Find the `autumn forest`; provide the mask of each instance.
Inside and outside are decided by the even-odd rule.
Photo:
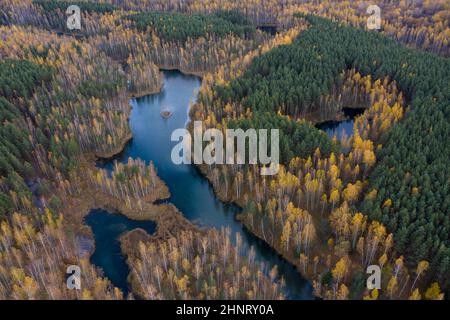
[[[149,1],[127,0],[1,0],[0,13],[0,300],[35,299],[263,300],[302,299],[346,300],[445,300],[450,296],[450,11],[449,1],[377,1],[381,11],[379,28],[369,28],[366,1],[234,0],[157,0]],[[201,121],[203,129],[279,129],[279,169],[276,175],[260,175],[260,164],[195,164],[178,167],[161,159],[170,159],[170,139],[156,130],[167,130],[168,137],[178,122],[193,133],[193,121]],[[101,244],[98,229],[88,223],[94,209],[105,212],[101,225],[111,216],[120,216],[130,227]],[[113,243],[121,266],[97,263],[96,254],[111,255]],[[80,287],[74,289],[67,279],[69,265],[81,269]],[[367,286],[368,268],[375,266],[381,271],[378,287]],[[80,27],[68,28],[75,13],[65,11],[73,4],[79,8]],[[137,116],[160,103],[154,117]],[[179,101],[188,83],[194,87]],[[200,211],[209,218],[203,219],[193,211]],[[144,131],[153,137],[140,138]]]

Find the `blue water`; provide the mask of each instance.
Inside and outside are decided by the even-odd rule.
[[[247,231],[240,222],[235,219],[235,214],[241,210],[236,206],[219,201],[215,196],[211,187],[208,182],[193,165],[175,165],[171,160],[171,151],[176,142],[172,142],[170,138],[172,131],[178,128],[184,128],[188,120],[188,104],[195,101],[197,91],[202,81],[197,77],[184,75],[177,71],[163,71],[164,77],[164,88],[161,93],[131,100],[133,107],[130,118],[130,122],[133,138],[122,154],[118,157],[118,161],[126,162],[129,157],[142,159],[148,162],[153,161],[161,178],[168,186],[172,196],[167,201],[172,203],[190,220],[199,225],[218,228],[223,227],[229,227],[233,233],[237,232],[241,234],[245,246],[254,246],[256,253],[256,260],[264,262],[268,269],[277,264],[279,273],[286,281],[286,296],[291,299],[313,299],[311,284],[302,278],[292,265],[282,258],[264,242],[260,240]],[[121,267],[116,270],[114,265],[104,265],[99,257],[112,253],[106,248],[97,246],[96,253],[96,258],[91,258],[93,263],[104,269],[105,273],[116,286],[119,282],[114,281],[120,276],[122,286],[127,277],[129,270]],[[172,112],[172,116],[167,119],[161,118],[160,111],[168,109]],[[111,170],[113,162],[108,162],[102,166]],[[107,274],[116,274],[115,279],[111,278]],[[91,213],[87,219],[88,225],[90,220]],[[104,241],[111,242],[113,238]],[[97,253],[100,249],[105,251]]]
[[[343,108],[344,115],[347,120],[339,121],[328,121],[317,124],[316,127],[324,131],[331,137],[336,136],[338,140],[342,140],[343,136],[348,137],[353,135],[354,118],[359,115],[363,113],[365,109],[361,108]]]
[[[141,228],[151,234],[155,231],[156,224],[151,221],[138,221],[132,220],[121,214],[113,214],[103,210],[98,209],[94,209],[85,217],[85,223],[90,226],[94,234],[95,246],[95,250],[91,258],[92,263],[102,268],[105,276],[117,287],[121,289],[126,297],[128,290],[127,277],[129,270],[125,257],[121,253],[120,243],[118,239],[120,235],[127,231],[137,228]]]

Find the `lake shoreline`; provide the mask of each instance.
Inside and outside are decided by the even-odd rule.
[[[203,232],[202,227],[198,227],[198,223],[194,224],[197,220],[209,228],[214,227],[218,228],[225,227],[231,227],[237,233],[241,233],[246,240],[248,246],[257,246],[261,261],[268,260],[268,266],[272,266],[277,265],[282,273],[278,274],[289,280],[289,284],[286,289],[291,299],[310,299],[314,297],[310,294],[310,283],[306,281],[298,271],[297,267],[286,259],[273,247],[252,231],[240,218],[238,211],[227,209],[217,212],[217,216],[208,214],[214,212],[210,211],[205,212],[199,217],[197,211],[201,209],[202,205],[197,209],[187,209],[182,205],[182,214],[174,204],[162,204],[154,205],[154,209],[158,206],[169,206],[176,210],[178,214],[165,214],[149,215],[145,217],[156,222],[156,229],[155,233],[151,235],[140,229],[131,230],[121,235],[119,240],[121,244],[121,250],[123,255],[128,259],[136,254],[138,249],[138,245],[140,241],[149,242],[155,242],[162,241],[184,229],[192,229],[198,232]],[[234,203],[227,200],[216,190],[212,187],[211,194],[221,206],[235,205],[240,210],[244,207],[244,203]],[[202,190],[211,188],[211,182],[206,173],[206,168],[203,169],[198,166],[193,166],[192,169],[201,171],[196,174],[203,185],[205,181],[207,186],[201,188]],[[187,117],[188,124],[191,120],[192,104],[185,110],[178,110],[178,123],[181,117]],[[118,206],[113,206],[114,212],[118,212],[130,218],[135,218],[134,214],[127,212]],[[119,155],[123,155],[123,151],[127,149],[126,144],[120,153],[116,154],[115,159]],[[141,142],[137,142],[133,139],[134,143],[149,143],[141,138]],[[219,212],[228,216],[225,220],[221,217]],[[205,201],[211,201],[205,193]],[[181,74],[186,75],[182,70],[177,69]],[[160,116],[158,113],[158,117],[151,118],[156,121]],[[146,161],[155,159],[150,156]],[[131,157],[141,157],[135,154]],[[159,169],[157,162],[154,166]],[[178,186],[178,194],[181,192]],[[174,199],[170,200],[178,204]],[[128,282],[132,286],[132,280]],[[106,159],[101,159],[103,163]],[[131,152],[129,148],[127,152]],[[138,152],[142,152],[140,148]]]

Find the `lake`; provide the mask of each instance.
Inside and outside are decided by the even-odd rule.
[[[346,120],[340,121],[327,121],[317,124],[316,127],[324,131],[331,137],[336,136],[339,141],[345,136],[346,137],[353,135],[354,118],[364,113],[365,109],[363,108],[343,108],[343,112]]]
[[[167,185],[171,193],[171,197],[167,201],[172,203],[190,220],[200,226],[215,227],[229,227],[233,234],[237,232],[241,235],[245,246],[255,248],[256,260],[264,262],[268,271],[277,264],[279,273],[286,281],[286,296],[290,299],[314,299],[310,283],[302,278],[293,265],[278,255],[272,248],[249,232],[245,228],[234,216],[241,210],[237,206],[219,201],[216,197],[210,184],[199,172],[194,165],[175,165],[171,160],[171,149],[178,142],[172,142],[170,138],[173,130],[185,127],[188,121],[188,115],[189,103],[195,101],[201,82],[199,77],[184,75],[177,71],[163,71],[164,77],[164,87],[161,93],[131,100],[132,108],[130,122],[133,138],[124,151],[116,160],[126,162],[129,157],[142,159],[148,162],[153,161],[160,177]],[[142,227],[142,222],[134,222],[121,215],[113,215],[101,210],[92,210],[86,218],[86,223],[92,227],[96,243],[96,249],[91,259],[92,263],[103,269],[104,273],[112,282],[116,286],[123,290],[126,296],[128,291],[127,278],[129,270],[121,253],[119,243],[117,239],[119,235],[136,227]],[[163,110],[168,110],[173,114],[165,120],[159,113]],[[150,233],[154,232],[154,228],[150,223],[143,228]],[[98,165],[111,170],[112,161]]]

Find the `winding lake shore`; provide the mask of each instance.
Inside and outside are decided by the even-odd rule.
[[[129,258],[133,256],[140,241],[148,242],[165,240],[180,231],[190,229],[201,233],[202,227],[230,227],[232,231],[243,234],[248,246],[258,244],[261,252],[270,251],[276,258],[270,257],[277,264],[283,265],[280,275],[291,280],[297,278],[304,282],[299,272],[300,264],[294,257],[286,255],[276,242],[271,241],[252,226],[241,211],[245,204],[240,202],[230,203],[231,199],[224,196],[220,189],[214,188],[209,182],[207,167],[203,165],[196,166],[187,165],[177,166],[172,163],[169,156],[174,142],[170,142],[170,133],[178,127],[183,127],[189,120],[190,109],[188,107],[195,97],[195,92],[199,86],[198,75],[191,73],[187,74],[166,67],[162,73],[165,78],[164,85],[151,95],[131,100],[132,107],[129,119],[133,134],[123,145],[123,149],[101,160],[100,167],[111,170],[113,161],[126,162],[127,157],[138,158],[154,162],[163,179],[168,183],[169,187],[161,180],[155,192],[148,197],[142,210],[130,209],[121,201],[101,192],[89,192],[89,196],[94,199],[87,208],[100,208],[112,213],[120,213],[130,219],[143,221],[148,220],[155,222],[156,226],[152,233],[140,228],[124,230],[114,241],[120,241],[121,254]],[[183,102],[176,101],[183,96],[175,89],[184,87],[184,80],[191,80],[195,79]],[[216,198],[206,211],[199,214],[195,212],[200,206],[191,202],[197,199],[199,203],[210,198]],[[286,291],[295,293],[286,295],[295,299],[312,298],[312,289],[308,283],[308,294],[297,294],[298,290],[290,288]],[[163,119],[159,113],[161,104],[167,104],[175,114],[168,119]],[[202,196],[196,195],[189,198],[189,191],[198,188],[209,191]],[[331,124],[349,122],[346,113],[341,113]],[[222,206],[226,207],[220,211],[226,216],[222,217],[213,212]],[[154,125],[150,133],[148,124]],[[149,138],[153,133],[158,139]],[[186,113],[182,111],[183,106],[187,107]],[[169,189],[176,193],[171,194]],[[324,130],[328,129],[325,125]]]
[[[155,207],[172,204],[184,215],[185,223],[180,219],[173,221],[170,217],[164,220],[162,212],[158,215],[149,214],[148,218],[156,221],[156,231],[154,235],[145,236],[143,230],[128,232],[124,231],[121,237],[123,254],[132,254],[129,248],[136,248],[135,244],[141,240],[150,241],[163,238],[165,233],[174,233],[179,228],[227,227],[231,229],[232,233],[240,233],[245,247],[255,247],[257,261],[264,262],[267,271],[276,265],[280,276],[284,278],[286,283],[286,298],[291,299],[313,299],[312,288],[310,284],[302,278],[293,265],[286,261],[268,245],[252,234],[235,217],[241,210],[238,206],[222,202],[218,199],[209,183],[194,165],[175,165],[171,160],[171,150],[176,142],[171,142],[170,137],[173,130],[184,127],[189,118],[189,104],[195,102],[196,92],[200,85],[200,78],[193,76],[188,76],[176,71],[164,71],[164,89],[161,93],[154,95],[132,100],[132,111],[129,119],[133,134],[133,138],[122,153],[117,157],[117,161],[126,162],[128,158],[140,158],[147,162],[152,161],[157,169],[158,175],[168,186],[171,196],[164,202],[159,201]],[[162,104],[170,107],[173,114],[169,119],[162,119],[159,108]],[[111,170],[112,162],[103,163],[100,167]],[[159,231],[160,227],[165,232]],[[128,274],[122,276],[127,278]]]

